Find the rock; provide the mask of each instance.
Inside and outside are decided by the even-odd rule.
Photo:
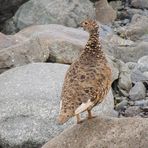
[[[143,74],[148,80],[148,71],[146,72],[144,72]]]
[[[148,61],[148,56],[144,56],[142,57],[138,60],[138,64],[146,65],[147,67]]]
[[[136,67],[137,63],[133,62],[127,62],[126,64],[130,70],[132,70]]]
[[[142,110],[146,112],[148,112],[148,106],[144,106],[146,107],[141,107]]]
[[[130,148],[132,147],[137,148],[141,147],[142,148],[146,148],[148,144],[148,140],[147,142],[148,137],[147,133],[148,127],[148,119],[138,118],[120,118],[122,119],[116,118],[106,118],[100,117],[92,120],[87,121],[79,125],[76,125],[70,128],[69,128],[62,133],[45,144],[42,148],[81,148],[79,147],[86,148],[97,148],[98,146],[102,148],[104,147],[119,148],[117,147],[124,148]]]
[[[113,82],[118,79],[119,75],[119,73],[118,62],[121,60],[115,59],[115,58],[111,56],[107,56],[107,59],[110,67],[112,71],[112,82]]]
[[[135,14],[132,18],[132,19],[131,23],[127,26],[123,27],[122,28],[118,30],[118,32],[120,35],[121,36],[132,40],[135,41],[139,39],[144,35],[147,34],[148,30],[148,18],[147,16],[143,16],[138,14]]]
[[[77,58],[84,47],[86,43],[88,38],[88,34],[84,31],[80,29],[78,29],[67,27],[60,25],[51,24],[49,25],[39,25],[26,28],[11,37],[15,38],[13,39],[17,38],[22,41],[15,45],[16,46],[11,46],[7,48],[1,49],[0,54],[0,66],[1,72],[13,67],[24,65],[31,62],[45,62],[45,61],[70,64]],[[117,79],[119,74],[118,66],[117,62],[120,61],[110,56],[108,56],[109,60],[113,73],[113,81]],[[104,41],[107,35],[111,33],[111,32],[108,27],[101,27],[101,31],[100,32],[102,40]],[[107,49],[104,46],[109,46],[103,43],[104,50],[106,53],[111,51],[111,48],[108,47]],[[110,49],[110,51],[106,51],[109,49]]]
[[[139,106],[132,106],[128,107],[125,111],[124,116],[129,117],[140,116],[141,111],[142,112]]]
[[[93,18],[94,18],[95,13],[94,11],[93,4],[88,0],[80,0],[82,1],[76,0],[69,0],[71,1],[63,0],[53,0],[55,1],[49,0],[42,0],[44,1],[36,0],[30,0],[19,8],[17,12],[15,14],[13,18],[14,23],[18,31],[26,27],[31,25],[44,24],[60,24],[72,27],[77,27],[80,23],[80,22],[88,17]],[[11,27],[10,25],[9,28]]]
[[[139,106],[143,107],[148,106],[148,100],[137,100],[139,101],[135,101],[134,104],[135,106]]]
[[[130,8],[132,7],[127,7],[126,9],[127,15],[130,19],[131,20],[134,15],[137,14],[145,16],[147,16],[147,12],[140,9],[132,8],[134,7]]]
[[[126,100],[125,100],[121,101],[121,102],[117,104],[115,108],[117,108],[115,109],[119,111],[120,110],[126,109],[124,108],[128,105],[128,101]]]
[[[12,46],[16,44],[19,44],[21,41],[21,39],[10,35],[9,36],[2,33],[0,33],[0,50],[4,48],[6,48]]]
[[[146,55],[148,55],[148,49],[147,51],[148,43],[148,42],[145,42],[143,41],[139,43],[135,43],[131,45],[126,47],[122,47],[118,46],[119,47],[114,48],[114,57],[120,59],[126,63],[129,62],[137,62],[139,59],[140,58]]]
[[[69,66],[64,64],[42,63],[33,63],[35,64],[30,64],[12,69],[5,72],[0,75],[0,136],[0,146],[9,148],[12,147],[27,147],[25,148],[34,147],[41,147],[41,144],[45,143],[47,140],[52,138],[57,135],[62,131],[73,123],[73,118],[68,122],[62,126],[57,124],[56,119],[59,112],[61,91],[64,77]],[[114,100],[111,90],[108,95],[104,101],[98,106],[93,109],[96,115],[100,114],[107,115],[111,115],[114,110]]]
[[[99,0],[101,1],[97,1],[95,7],[96,5],[96,19],[100,22],[104,24],[106,24],[113,23],[113,22],[116,18],[116,11],[108,4],[107,0]]]
[[[147,81],[148,79],[139,69],[136,68],[132,70],[131,74],[131,78],[132,82],[136,83],[135,82]]]
[[[119,69],[120,72],[118,84],[120,89],[122,89],[128,92],[130,91],[128,90],[130,90],[132,86],[131,75],[129,68],[126,66],[128,65],[126,65],[122,62],[120,62],[120,71]]]
[[[37,38],[30,38],[32,39],[27,39],[18,44],[16,44],[12,46],[6,48],[2,48],[0,51],[0,73],[13,67],[15,67],[27,64],[33,62],[43,62],[47,60],[49,56],[49,52],[48,48],[45,43],[45,42],[40,43],[40,40]],[[45,46],[44,47],[44,48],[41,47]]]
[[[10,0],[0,0],[0,5],[1,3],[0,8],[0,22],[1,26],[0,24],[0,30],[2,30],[3,24],[6,20],[12,17],[19,7],[20,6],[24,3],[28,1],[29,0],[12,0],[14,1]]]
[[[120,47],[125,47],[134,45],[134,42],[130,40],[127,40],[122,38],[117,35],[113,35],[115,34],[111,35],[113,34],[106,36],[106,38],[105,39],[110,42],[110,44],[116,45],[116,49],[118,45]],[[115,48],[115,47],[114,46],[114,48]]]
[[[148,34],[146,34],[142,36],[139,40],[142,41],[148,42]]]
[[[147,8],[148,10],[148,1],[146,0],[131,0],[131,5],[136,8],[143,8],[141,9]]]
[[[135,87],[132,87],[129,93],[129,96],[131,100],[136,100],[145,99],[146,95],[146,89],[142,82],[136,82],[134,86]]]
[[[110,1],[109,3],[111,7],[115,10],[117,10],[121,8],[122,6],[122,2],[120,1]]]

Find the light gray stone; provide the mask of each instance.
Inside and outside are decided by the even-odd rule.
[[[146,0],[131,0],[131,5],[136,8],[143,8],[141,9],[147,8],[148,10],[148,1]]]
[[[41,147],[41,144],[45,143],[49,139],[53,138],[54,136],[58,134],[73,123],[73,118],[68,122],[62,126],[57,124],[56,117],[58,116],[60,104],[60,95],[62,87],[65,74],[69,66],[68,65],[60,64],[35,63],[31,64],[11,69],[11,70],[7,71],[0,75],[0,144],[3,148],[22,147],[26,148],[33,147]],[[114,99],[111,90],[108,95],[101,104],[94,108],[95,115],[101,114],[106,115],[112,115],[112,112],[114,112]]]
[[[126,65],[122,62],[120,62],[120,68],[119,72],[120,70],[119,80],[118,84],[120,89],[122,89],[128,92],[131,88],[132,87],[131,74],[129,69],[127,65]]]
[[[136,67],[137,63],[133,62],[127,62],[126,64],[130,70],[132,70]]]
[[[128,101],[126,100],[122,100],[121,102],[116,105],[116,110],[118,110],[118,111],[123,109],[128,105]]]
[[[28,26],[38,24],[60,24],[73,27],[77,27],[81,21],[87,18],[87,17],[94,18],[95,12],[93,5],[89,0],[80,0],[82,1],[76,0],[69,0],[71,1],[65,0],[41,0],[43,1],[37,0],[31,0],[29,1],[20,7],[16,13],[13,18],[13,23],[14,21],[15,27],[19,30],[20,30]]]
[[[142,111],[139,106],[132,106],[128,107],[125,111],[124,116],[129,117],[140,116],[140,114]]]
[[[136,106],[140,106],[143,107],[144,106],[148,106],[148,99],[144,100],[139,100],[134,102],[135,107]]]
[[[142,82],[139,82],[135,83],[134,87],[132,87],[129,93],[129,96],[131,100],[136,100],[145,99],[146,95],[146,89]]]
[[[120,59],[126,63],[129,62],[137,62],[139,59],[140,58],[146,55],[148,55],[148,42],[141,41],[143,42],[136,42],[133,44],[129,46],[126,47],[122,46],[124,47],[119,46],[115,48],[114,49],[114,57]]]
[[[142,57],[138,60],[138,64],[141,64],[148,67],[148,56],[147,55]]]
[[[48,62],[53,62],[70,64],[77,58],[84,47],[88,39],[88,33],[84,31],[81,29],[77,29],[60,25],[51,24],[49,25],[39,25],[26,28],[16,34],[12,36],[12,38],[21,40],[18,44],[10,46],[7,48],[3,48],[0,52],[0,67],[3,71],[13,67],[24,65],[28,63],[35,62],[44,62],[48,60]],[[108,56],[109,62],[111,66],[113,75],[112,81],[118,79],[119,71],[117,62],[121,60],[116,59],[111,56]],[[109,27],[103,26],[105,27],[101,27],[100,31],[101,37],[103,40],[107,40],[106,37],[109,34],[111,34],[111,30]],[[109,52],[105,47],[109,45],[103,43],[103,49],[106,53],[110,53],[111,48],[109,48]],[[112,40],[109,41],[112,42]]]
[[[139,40],[143,35],[147,34],[148,30],[148,16],[146,15],[147,16],[143,15],[136,14],[134,15],[133,16],[130,24],[124,27],[121,27],[118,31],[122,37],[124,37],[130,39],[134,41]]]
[[[131,78],[132,82],[135,82],[133,83],[138,82],[144,81],[143,82],[148,80],[148,76],[147,78],[139,69],[136,68],[132,70],[131,73]]]

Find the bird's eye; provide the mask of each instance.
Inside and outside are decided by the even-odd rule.
[[[86,22],[83,24],[87,25],[89,23]]]

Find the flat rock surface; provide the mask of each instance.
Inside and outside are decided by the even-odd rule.
[[[89,120],[79,125],[75,125],[70,128],[66,130],[58,136],[54,138],[43,146],[42,148],[82,148],[98,148],[98,147],[102,148],[106,147],[115,148],[133,148],[131,147],[138,148],[147,148],[148,142],[148,136],[147,132],[148,128],[148,119],[138,118],[121,118],[123,119],[115,118],[111,118],[99,117],[92,120]]]
[[[34,147],[36,148],[40,148],[43,143],[47,142],[47,140],[52,138],[58,134],[70,125],[74,123],[72,119],[68,122],[62,126],[57,124],[56,119],[59,113],[60,101],[61,89],[63,84],[63,80],[66,72],[69,66],[62,64],[55,64],[38,63],[34,64],[31,64],[12,69],[7,71],[0,75],[0,146],[3,148],[19,148],[17,147],[30,148]],[[95,114],[113,115],[114,102],[112,92],[110,92],[104,101],[99,106],[95,107]]]

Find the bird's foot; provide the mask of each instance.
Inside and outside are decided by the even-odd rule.
[[[96,116],[88,116],[87,119],[92,119],[98,117]]]
[[[84,120],[81,120],[76,122],[78,123],[76,124],[80,124],[84,122]]]

